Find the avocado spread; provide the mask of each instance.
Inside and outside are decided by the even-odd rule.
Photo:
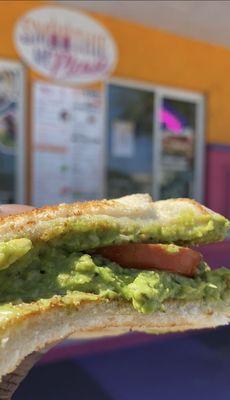
[[[195,278],[188,278],[172,273],[157,271],[145,271],[122,268],[117,264],[97,255],[87,253],[83,251],[74,251],[68,246],[55,246],[52,241],[45,243],[39,242],[33,246],[29,239],[23,239],[15,239],[0,245],[0,312],[6,310],[7,306],[12,310],[12,305],[18,305],[22,303],[31,303],[38,300],[51,298],[55,295],[66,296],[73,300],[74,296],[85,298],[91,294],[107,299],[125,299],[130,302],[137,311],[144,313],[149,313],[159,310],[164,311],[164,302],[171,299],[182,300],[224,300],[230,293],[230,270],[223,268],[211,271],[203,261]],[[169,252],[177,252],[176,245],[169,245]]]
[[[175,220],[164,224],[156,219],[150,220],[147,218],[145,222],[136,219],[136,222],[132,222],[124,216],[116,219],[110,216],[94,215],[93,219],[89,216],[79,216],[77,221],[67,221],[63,224],[54,220],[41,236],[40,239],[45,242],[49,242],[53,246],[67,249],[70,251],[79,251],[91,249],[101,246],[131,242],[164,243],[169,244],[171,243],[184,245],[189,244],[189,245],[213,242],[214,241],[223,240],[230,227],[230,221],[218,214],[209,215],[205,214],[197,215],[193,212],[188,210],[185,212],[181,212],[180,216],[175,215]]]

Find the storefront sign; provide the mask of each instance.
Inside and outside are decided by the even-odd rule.
[[[44,76],[57,80],[70,83],[88,83],[105,79],[112,71],[116,63],[117,55],[116,47],[112,38],[105,28],[92,18],[82,13],[55,7],[42,7],[29,12],[20,19],[17,24],[15,30],[15,45],[17,50],[26,63],[33,69]]]

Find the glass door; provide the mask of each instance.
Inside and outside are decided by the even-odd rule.
[[[195,118],[196,106],[194,103],[171,99],[165,97],[162,100],[162,106],[160,112],[160,132],[162,145],[161,166],[160,164],[161,173],[160,190],[159,197],[163,199],[171,197],[192,197],[194,190],[194,170],[196,130]]]
[[[155,86],[137,84],[118,80],[107,84],[107,111],[106,134],[106,175],[105,184],[107,197],[117,197],[133,193],[151,193],[155,200],[161,199],[183,197],[189,197],[203,202],[203,178],[204,130],[204,100],[202,95],[191,92],[176,90]]]
[[[154,110],[154,94],[153,92],[135,88],[110,84],[108,87],[107,141],[107,160],[106,177],[107,197],[111,198],[139,192],[152,193],[152,184],[153,178],[152,174],[153,156],[152,147],[153,149],[153,132]]]
[[[159,103],[156,134],[158,143],[157,166],[155,163],[155,173],[158,175],[157,198],[164,199],[168,198],[187,197],[194,198],[200,201],[203,200],[203,128],[203,98],[199,95],[191,95],[164,90],[159,93]]]

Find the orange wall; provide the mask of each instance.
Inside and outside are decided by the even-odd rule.
[[[119,53],[119,61],[113,76],[131,79],[196,91],[205,94],[207,99],[207,117],[206,126],[207,142],[212,143],[230,144],[230,50],[220,47],[166,33],[129,22],[101,15],[94,14],[95,18],[99,20],[110,32],[116,41]],[[39,1],[0,1],[0,57],[18,59],[12,40],[12,33],[16,20],[28,10],[48,3]],[[30,81],[39,76],[29,70],[28,75]]]

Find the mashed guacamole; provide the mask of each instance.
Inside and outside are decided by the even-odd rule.
[[[33,247],[30,239],[15,239],[4,244],[0,249],[0,288],[0,311],[7,306],[29,303],[42,299],[49,299],[55,295],[83,298],[91,294],[95,294],[102,298],[109,299],[124,299],[132,303],[136,310],[143,313],[149,313],[159,310],[164,310],[164,301],[169,300],[223,300],[230,292],[230,269],[221,268],[212,272],[205,263],[201,263],[198,274],[195,278],[189,278],[168,272],[146,271],[122,268],[118,265],[100,256],[89,254],[83,251],[73,251],[67,246],[60,248],[52,243],[38,244]],[[169,252],[176,252],[176,245],[169,246]]]

